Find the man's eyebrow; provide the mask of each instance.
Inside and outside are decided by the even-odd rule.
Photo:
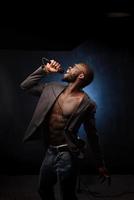
[[[76,64],[73,66],[77,68],[80,70],[81,70],[79,66]]]
[[[82,73],[83,71],[84,76],[85,74],[84,70],[80,69],[80,68],[77,64],[73,65],[80,70]]]

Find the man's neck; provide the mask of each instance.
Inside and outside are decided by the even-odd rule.
[[[69,83],[65,91],[66,94],[75,94],[81,92],[81,88],[77,85],[79,84],[72,83]]]

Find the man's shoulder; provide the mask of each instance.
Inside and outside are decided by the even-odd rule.
[[[88,94],[85,92],[84,91],[85,97],[90,104],[95,104],[96,106],[96,101]]]
[[[60,88],[65,88],[66,86],[60,82],[54,81],[50,82],[49,82],[45,84],[47,87]]]
[[[91,109],[96,110],[97,106],[97,104],[95,100],[88,94],[85,92],[83,93],[85,93],[85,97],[88,104],[88,107]]]
[[[56,81],[51,82],[51,85],[57,87],[65,87],[65,85],[60,82]]]

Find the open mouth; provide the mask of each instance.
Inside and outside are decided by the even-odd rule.
[[[69,70],[68,70],[64,73],[68,74],[69,72]]]

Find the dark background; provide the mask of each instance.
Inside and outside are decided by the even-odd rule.
[[[45,56],[56,59],[61,62],[62,66],[66,69],[68,65],[81,61],[86,62],[92,66],[95,72],[95,79],[91,86],[85,88],[86,92],[95,100],[98,106],[97,110],[96,119],[97,127],[104,153],[106,164],[112,173],[134,173],[133,146],[134,139],[133,132],[133,121],[134,95],[133,91],[134,53],[133,49],[134,41],[133,34],[134,36],[133,26],[134,22],[133,17],[133,5],[128,1],[111,1],[98,3],[94,1],[94,3],[89,2],[88,6],[82,2],[79,6],[78,3],[73,5],[69,2],[65,2],[61,5],[52,3],[51,5],[36,4],[26,5],[19,4],[15,10],[13,5],[6,5],[1,11],[0,30],[0,84],[1,89],[0,118],[0,154],[1,162],[0,169],[1,173],[12,174],[30,174],[37,173],[42,159],[42,145],[38,142],[31,142],[23,145],[22,140],[26,128],[30,120],[37,102],[37,98],[29,96],[20,89],[19,84],[24,78],[41,64],[41,58]],[[50,76],[47,81],[55,80],[60,81],[61,75],[57,74],[56,76]],[[79,134],[84,137],[84,132],[82,127]]]

